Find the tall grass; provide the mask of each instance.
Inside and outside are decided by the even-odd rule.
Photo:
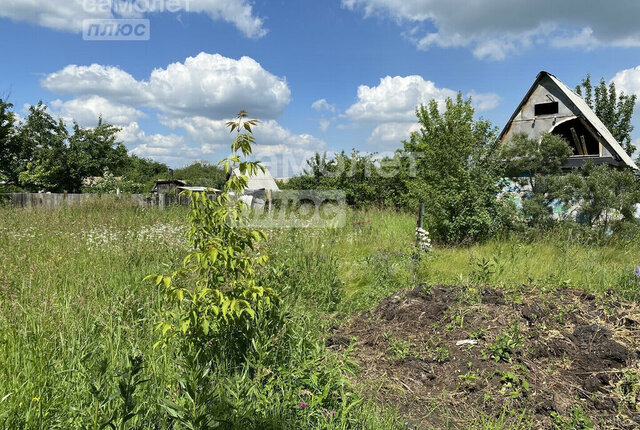
[[[180,386],[190,381],[181,380],[171,347],[163,350],[152,348],[160,335],[153,329],[163,302],[160,290],[141,280],[150,273],[165,273],[179,265],[186,252],[182,235],[186,209],[178,207],[162,211],[142,209],[105,199],[85,205],[56,210],[0,208],[0,428],[99,428],[108,421],[122,428],[168,428],[176,424],[167,407]],[[345,227],[336,229],[288,229],[270,231],[266,251],[272,256],[269,268],[261,275],[282,294],[284,304],[274,336],[266,337],[248,356],[246,366],[234,369],[219,363],[208,406],[218,414],[222,428],[400,428],[392,410],[379,411],[372,403],[358,396],[357,369],[345,355],[330,352],[324,345],[331,326],[345,321],[352,313],[373,307],[385,296],[416,283],[466,283],[480,280],[507,288],[530,284],[551,289],[565,284],[601,294],[612,289],[628,298],[637,299],[636,283],[631,282],[634,265],[640,264],[640,243],[631,241],[613,242],[597,246],[581,244],[557,233],[544,235],[531,242],[514,237],[461,248],[437,248],[417,265],[413,258],[415,218],[409,214],[374,209],[348,212]],[[135,357],[142,357],[142,381],[131,398],[136,416],[123,425],[121,412],[127,407],[119,386],[131,374]]]

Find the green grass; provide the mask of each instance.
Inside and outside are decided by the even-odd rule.
[[[130,367],[130,357],[143,356],[143,377],[148,380],[138,387],[133,398],[138,415],[123,428],[166,428],[173,422],[163,405],[169,400],[175,400],[180,373],[171,351],[152,348],[160,336],[154,329],[163,302],[161,291],[141,279],[151,273],[164,273],[179,265],[186,252],[180,233],[186,216],[186,209],[144,210],[105,199],[88,205],[58,210],[0,210],[0,428],[99,428],[122,408],[118,385]],[[211,403],[229,428],[401,428],[391,408],[381,412],[373,403],[356,395],[361,390],[349,383],[358,372],[347,358],[329,351],[323,346],[330,326],[347,320],[354,312],[371,308],[387,295],[420,282],[449,284],[479,281],[508,288],[528,283],[551,289],[565,284],[600,294],[612,290],[628,298],[636,299],[635,284],[629,284],[634,266],[640,263],[640,242],[587,246],[550,233],[531,242],[512,238],[464,248],[437,248],[416,268],[413,263],[415,218],[411,215],[383,210],[349,211],[344,228],[280,230],[269,232],[270,269],[263,274],[283,296],[285,305],[277,344],[265,348],[264,363],[249,363],[250,373],[218,366]],[[498,428],[490,419],[479,421],[481,428]],[[299,408],[300,401],[310,404],[308,408]]]

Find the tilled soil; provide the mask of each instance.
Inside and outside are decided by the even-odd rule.
[[[599,429],[640,429],[640,310],[636,304],[616,300],[613,296],[597,299],[594,295],[570,289],[542,293],[535,288],[523,288],[516,292],[503,293],[495,289],[451,286],[418,287],[389,296],[377,308],[357,316],[346,326],[336,328],[328,340],[329,347],[339,350],[353,348],[350,354],[362,369],[358,379],[369,388],[369,394],[384,404],[394,406],[411,427],[418,429],[473,426],[485,419],[503,420],[505,424],[530,423],[535,428],[589,428],[589,421]]]

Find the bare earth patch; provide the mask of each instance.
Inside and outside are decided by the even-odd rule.
[[[570,289],[542,293],[536,289],[523,287],[522,291],[506,293],[487,288],[436,286],[429,288],[419,286],[388,297],[376,308],[355,317],[347,326],[336,328],[327,342],[333,349],[342,350],[352,346],[351,356],[361,367],[360,378],[381,403],[396,407],[412,428],[466,427],[485,419],[499,419],[513,426],[523,421],[535,428],[592,428],[604,428],[640,429],[640,310],[636,304],[610,298],[598,299],[593,295]]]

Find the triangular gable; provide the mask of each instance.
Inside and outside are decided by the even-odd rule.
[[[258,170],[254,175],[248,176],[248,185],[246,189],[250,191],[255,190],[262,190],[262,189],[275,191],[279,191],[279,188],[276,183],[269,171],[269,170],[265,168],[265,171]],[[235,168],[233,172],[234,176],[238,177],[241,176],[239,169]]]
[[[553,75],[547,72],[542,71],[538,75],[532,86],[518,106],[502,131],[500,135],[500,140],[504,139],[506,134],[510,131],[514,122],[518,116],[528,104],[529,100],[537,89],[541,86],[543,82],[547,85],[551,83],[559,94],[563,100],[564,105],[575,115],[582,118],[599,137],[603,145],[612,156],[618,159],[623,163],[634,169],[638,169],[638,167],[620,145],[607,128],[582,98]],[[533,125],[537,119],[534,119]]]

